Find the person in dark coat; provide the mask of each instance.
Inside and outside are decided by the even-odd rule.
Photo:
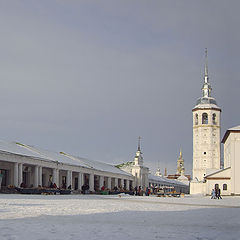
[[[218,191],[217,195],[218,199],[222,199],[221,195],[221,191],[219,187],[218,189]]]

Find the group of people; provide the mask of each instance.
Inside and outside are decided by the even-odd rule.
[[[221,195],[221,191],[220,188],[216,188],[212,189],[211,195],[211,199],[222,199]]]
[[[149,196],[151,192],[150,188],[146,187],[145,191],[142,190],[141,186],[137,187],[137,185],[134,189],[134,195],[137,196],[143,196],[144,192],[146,196]]]

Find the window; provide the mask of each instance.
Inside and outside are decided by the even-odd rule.
[[[219,184],[215,184],[215,189],[219,189]]]
[[[216,124],[216,116],[215,112],[212,116],[212,121],[215,126]]]
[[[206,155],[206,152],[204,152],[204,155]]]
[[[208,124],[208,114],[207,113],[203,113],[202,116],[202,124]]]
[[[198,125],[198,114],[196,114],[195,117],[195,125]]]
[[[227,190],[227,184],[223,184],[223,190]]]

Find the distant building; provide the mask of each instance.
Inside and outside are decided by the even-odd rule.
[[[189,175],[185,175],[184,160],[182,155],[182,151],[180,149],[180,153],[179,156],[177,160],[177,169],[176,174],[170,174],[166,177],[169,179],[174,179],[186,184],[189,185],[189,181],[191,180],[191,176]]]
[[[160,171],[160,169],[158,169],[155,175],[155,176],[149,173],[149,169],[146,167],[144,165],[141,149],[140,144],[140,137],[138,143],[138,147],[134,160],[135,161],[124,163],[116,166],[118,167],[122,170],[132,174],[134,177],[134,186],[139,187],[139,186],[143,189],[147,188],[145,187],[151,188],[155,188],[166,187],[174,189],[178,192],[187,193],[189,193],[189,184],[183,181],[179,181],[172,179],[168,179],[167,177],[163,177]],[[166,168],[165,171],[166,173]]]

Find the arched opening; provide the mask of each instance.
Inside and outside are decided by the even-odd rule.
[[[208,124],[208,114],[207,113],[203,113],[202,116],[202,124]]]
[[[198,125],[198,114],[195,114],[195,125]]]
[[[227,184],[223,184],[223,190],[227,190]]]
[[[215,184],[215,189],[219,189],[219,184]]]
[[[216,116],[215,112],[212,116],[212,121],[215,126],[216,124]]]

